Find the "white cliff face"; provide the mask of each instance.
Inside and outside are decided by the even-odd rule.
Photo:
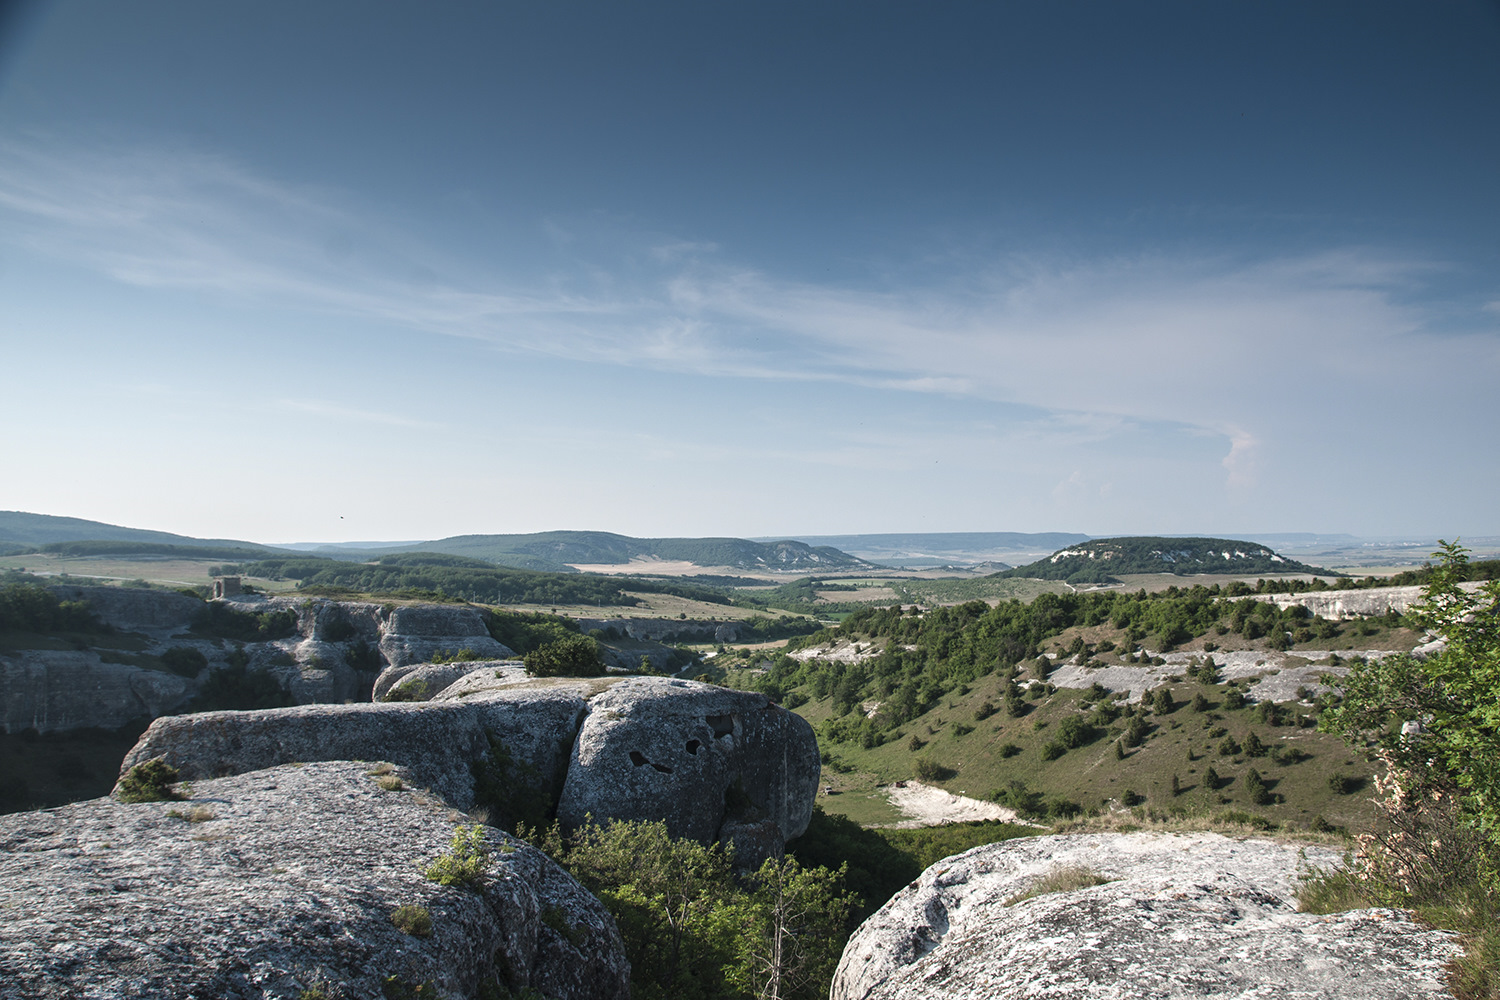
[[[859,927],[846,947],[833,982],[831,1000],[1132,1000],[1136,998],[1194,998],[1198,1000],[1403,1000],[1451,997],[1444,985],[1444,963],[1461,952],[1451,934],[1423,929],[1398,910],[1365,910],[1321,916],[1296,912],[1297,876],[1310,865],[1329,867],[1341,856],[1329,848],[1227,838],[1212,834],[1141,834],[1031,837],[980,847],[936,863]],[[1103,884],[1016,900],[1052,872],[1083,868],[1108,881]]]

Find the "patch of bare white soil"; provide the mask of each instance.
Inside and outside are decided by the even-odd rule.
[[[995,804],[955,794],[915,781],[906,781],[890,787],[886,792],[890,801],[907,819],[883,826],[894,829],[910,829],[954,823],[987,820],[1022,822],[1014,811]]]

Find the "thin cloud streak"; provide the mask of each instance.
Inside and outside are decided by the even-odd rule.
[[[279,186],[221,157],[185,152],[84,153],[13,142],[0,147],[0,205],[13,221],[6,238],[36,253],[94,268],[122,282],[143,287],[195,289],[349,316],[566,360],[707,376],[800,383],[835,382],[883,390],[968,397],[1130,421],[1170,421],[1222,435],[1230,485],[1250,485],[1260,442],[1258,409],[1290,386],[1336,388],[1357,374],[1363,392],[1396,392],[1421,370],[1447,371],[1478,386],[1500,375],[1493,339],[1424,337],[1427,315],[1401,299],[1435,268],[1432,263],[1359,248],[1259,261],[1153,255],[1079,262],[1025,256],[978,262],[940,286],[867,291],[788,281],[720,261],[722,250],[707,242],[652,240],[641,255],[656,269],[627,282],[617,268],[580,265],[567,279],[584,289],[504,287],[473,279],[432,280],[431,275],[464,275],[473,268],[339,205],[337,194]],[[1495,321],[1475,318],[1489,333]]]

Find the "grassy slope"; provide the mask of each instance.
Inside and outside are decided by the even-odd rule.
[[[901,818],[877,786],[912,777],[915,759],[921,756],[958,771],[955,777],[935,784],[950,791],[984,799],[1013,781],[1093,809],[1129,790],[1145,796],[1150,807],[1205,813],[1229,809],[1245,811],[1288,826],[1305,828],[1316,817],[1353,830],[1366,829],[1374,816],[1367,791],[1337,794],[1328,785],[1335,773],[1367,782],[1372,769],[1336,737],[1294,725],[1269,726],[1255,720],[1253,704],[1234,711],[1221,707],[1228,687],[1183,680],[1169,685],[1178,707],[1164,717],[1151,714],[1152,734],[1123,760],[1116,759],[1110,734],[1048,762],[1040,752],[1064,717],[1085,712],[1086,692],[1063,689],[1038,700],[1028,699],[1029,714],[1016,720],[1005,715],[1002,678],[992,675],[980,679],[967,692],[949,694],[938,705],[900,729],[900,737],[867,751],[854,743],[823,744],[830,755],[822,780],[837,792],[821,800],[826,810],[865,824],[890,823]],[[1419,638],[1414,632],[1374,619],[1341,623],[1338,634],[1292,647],[1287,656],[1302,651],[1410,650]],[[1297,764],[1279,765],[1268,757],[1221,756],[1217,749],[1223,738],[1207,735],[1219,727],[1241,745],[1252,730],[1267,747],[1293,747],[1311,756]],[[1248,641],[1235,634],[1210,634],[1178,647],[1183,651],[1268,649],[1267,640]],[[1107,625],[1070,628],[1045,644],[1049,650],[1062,650],[1078,637],[1091,644],[1110,639],[1123,643],[1124,633]],[[1244,777],[1251,768],[1258,770],[1272,791],[1286,798],[1282,805],[1254,806],[1244,788]],[[816,726],[831,714],[830,699],[806,703],[795,710]],[[1203,775],[1211,765],[1227,783],[1215,791],[1204,788]],[[1313,716],[1311,704],[1284,703],[1285,715]],[[1213,705],[1207,713],[1195,713],[1189,705],[1199,692]],[[1097,663],[1123,663],[1119,652],[1094,653]],[[1000,748],[1010,742],[1022,748],[1020,754],[1002,758]],[[979,721],[975,712],[987,701],[998,710]],[[926,743],[916,752],[908,747],[912,734]],[[1180,795],[1171,795],[1172,775],[1178,776]],[[1117,735],[1124,727],[1123,717],[1110,727]],[[729,682],[746,687],[743,675]],[[974,727],[960,736],[957,728]]]

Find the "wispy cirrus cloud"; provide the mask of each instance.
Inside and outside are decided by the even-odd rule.
[[[631,268],[604,255],[586,259],[588,235],[548,222],[573,262],[545,278],[498,277],[354,207],[346,193],[275,183],[224,157],[188,150],[95,150],[13,141],[0,146],[0,203],[6,239],[33,252],[91,268],[120,282],[157,289],[190,289],[344,315],[558,358],[708,376],[800,383],[841,382],[877,389],[996,400],[1086,418],[1096,433],[1114,433],[1122,421],[1171,421],[1221,436],[1229,485],[1250,485],[1266,445],[1267,405],[1291,398],[1320,412],[1318,401],[1397,393],[1424,369],[1452,372],[1467,388],[1491,384],[1500,373],[1493,319],[1475,313],[1483,337],[1434,336],[1430,315],[1411,294],[1435,268],[1431,261],[1358,247],[1249,260],[1229,254],[1150,254],[1078,259],[1023,254],[963,261],[947,278],[903,284],[889,276],[861,288],[803,281],[728,261],[724,249],[706,241],[642,236]]]

